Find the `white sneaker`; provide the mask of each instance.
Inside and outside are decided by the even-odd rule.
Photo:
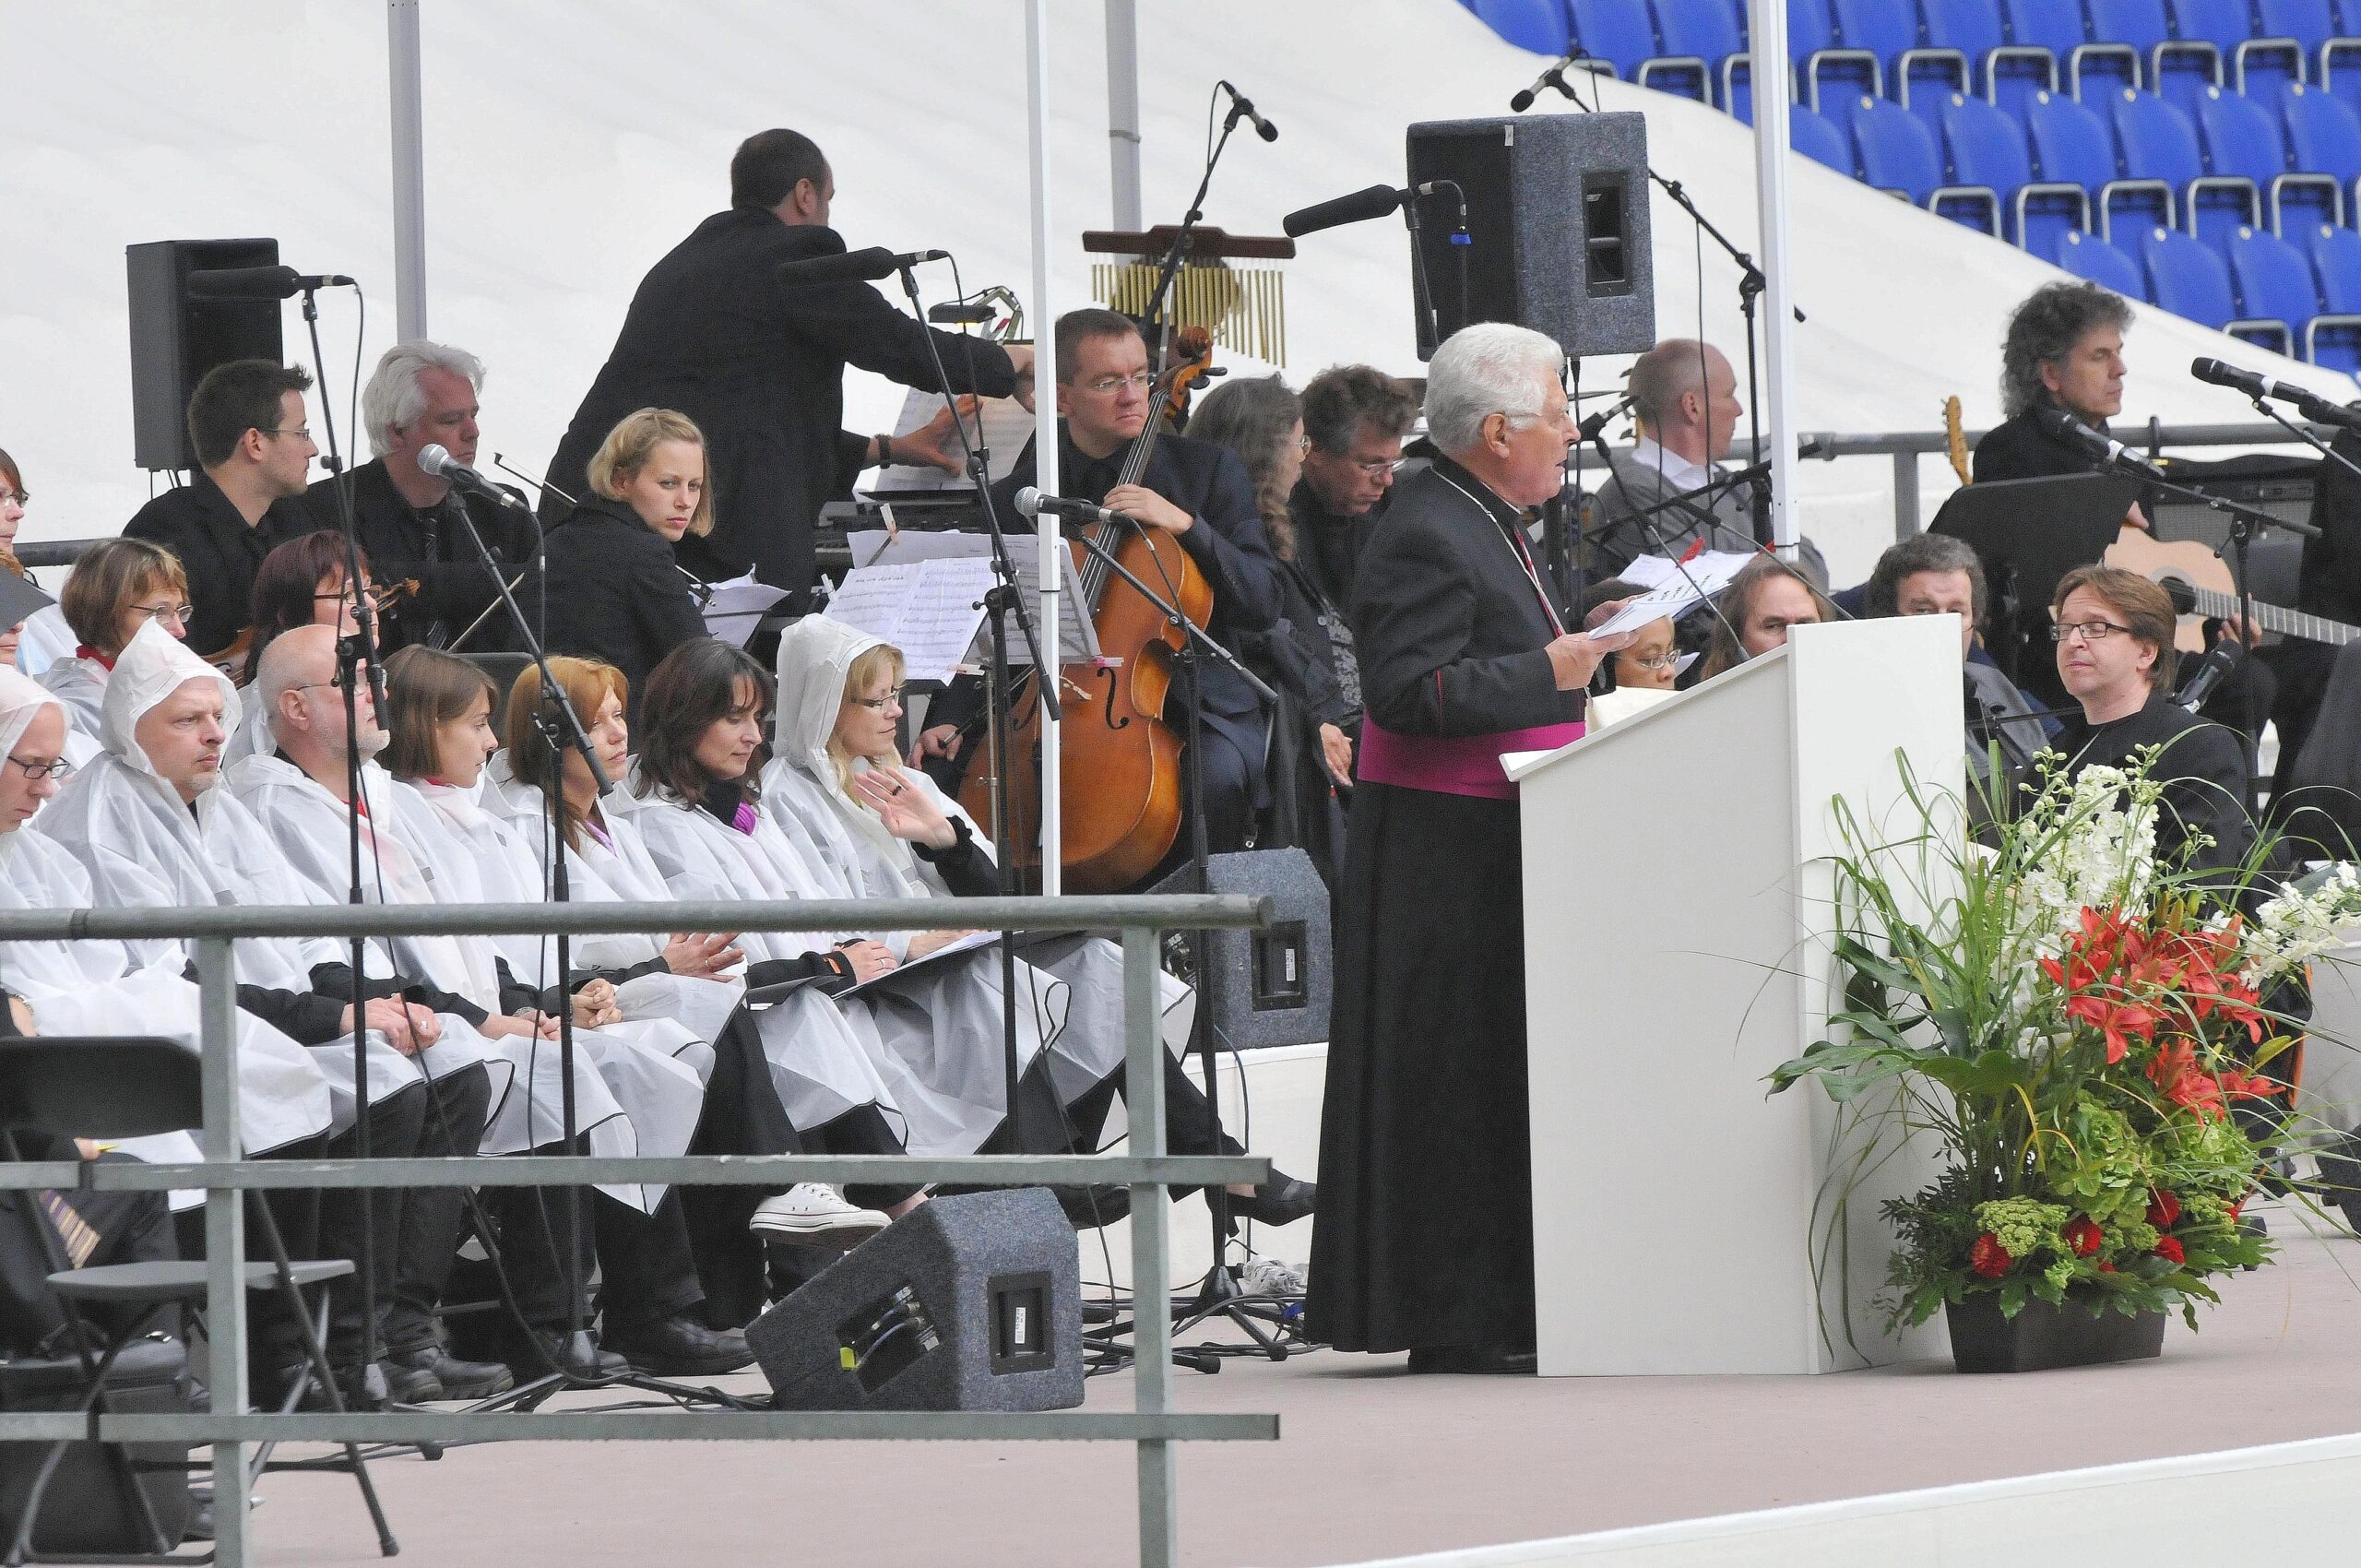
[[[760,1235],[791,1243],[848,1249],[887,1227],[892,1221],[884,1212],[851,1206],[832,1185],[808,1182],[792,1187],[789,1192],[765,1199],[750,1218],[749,1229]]]

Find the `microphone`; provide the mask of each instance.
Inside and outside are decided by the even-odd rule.
[[[2235,638],[2226,638],[2217,642],[2206,655],[2194,674],[2174,697],[2175,702],[2193,714],[2240,660],[2241,651]]]
[[[2093,429],[2062,409],[2046,406],[2033,410],[2034,422],[2048,435],[2081,447],[2106,466],[2161,483],[2172,482],[2157,466],[2109,436]]]
[[[1441,179],[1401,189],[1378,184],[1354,193],[1296,210],[1283,217],[1282,231],[1291,238],[1385,216],[1442,189],[1460,196],[1458,225],[1451,242],[1465,244],[1465,197],[1454,182]]]
[[[1563,79],[1563,71],[1587,56],[1585,50],[1577,46],[1548,67],[1530,87],[1516,93],[1511,100],[1512,113],[1521,113],[1529,109],[1544,88],[1554,88],[1561,94],[1571,100],[1575,96]]]
[[[282,300],[300,292],[329,287],[354,286],[354,279],[340,275],[302,275],[284,266],[205,269],[189,273],[185,284],[186,294],[193,300],[251,302]]]
[[[938,249],[893,254],[880,246],[861,250],[795,260],[781,264],[776,270],[779,283],[790,287],[846,281],[877,281],[889,278],[903,267],[948,258],[950,253]]]
[[[461,464],[441,444],[430,443],[420,448],[416,460],[420,471],[444,480],[454,489],[477,494],[504,505],[523,506],[516,497],[476,470]]]
[[[1240,116],[1252,122],[1260,138],[1267,142],[1275,141],[1278,135],[1277,127],[1259,113],[1250,100],[1246,98],[1228,80],[1218,80],[1216,86],[1228,94],[1233,104],[1229,118],[1232,126]]]
[[[2318,423],[2332,424],[2347,429],[2361,429],[2361,411],[2337,404],[2312,390],[2238,368],[2212,358],[2197,358],[2191,362],[2190,374],[2199,380],[2239,391],[2251,398],[2291,402],[2307,418]]]
[[[1018,490],[1014,502],[1016,512],[1028,518],[1046,513],[1051,516],[1088,523],[1135,522],[1129,514],[1085,501],[1048,495],[1036,487],[1027,486]]]

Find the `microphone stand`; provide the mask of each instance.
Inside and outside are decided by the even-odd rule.
[[[1244,113],[1234,100],[1203,171],[1202,177],[1181,223],[1160,264],[1158,276],[1141,320],[1159,327],[1154,368],[1159,374],[1169,361],[1172,327],[1169,317],[1158,321],[1166,300],[1189,247],[1195,228],[1203,221],[1203,207],[1216,166],[1228,142]],[[1149,417],[1161,417],[1153,409]]]
[[[1013,765],[1013,702],[1005,618],[1013,613],[1033,665],[1037,700],[1044,719],[1053,722],[1062,718],[1057,690],[1062,664],[1045,661],[1035,622],[1026,603],[991,490],[988,450],[970,439],[965,420],[961,418],[933,330],[923,326],[926,316],[911,264],[905,262],[898,269],[903,291],[922,325],[922,337],[991,538],[994,584],[983,597],[991,635],[991,659],[987,671],[986,709],[991,754],[999,785],[991,793],[991,831],[1002,893],[1016,893],[1016,850],[1009,841],[1007,783]],[[1003,929],[998,940],[1002,988],[1003,1065],[1006,1100],[1005,1130],[1010,1149],[1024,1153],[1027,1147],[1020,1092],[1016,1019],[1015,934]],[[1044,857],[1061,854],[1062,847],[1043,842],[1038,849]]]
[[[1197,892],[1210,890],[1209,850],[1203,785],[1203,672],[1205,653],[1240,676],[1263,703],[1277,707],[1277,694],[1181,611],[1121,563],[1114,551],[1086,530],[1077,529],[1072,536],[1125,582],[1182,636],[1179,658],[1187,698],[1188,735],[1182,759],[1188,794],[1191,873]],[[1262,1356],[1284,1361],[1290,1350],[1265,1327],[1286,1328],[1277,1313],[1246,1305],[1242,1286],[1225,1260],[1230,1228],[1227,1187],[1216,1182],[1204,1190],[1212,1224],[1213,1263],[1189,1306],[1177,1309],[1172,1302],[1134,1303],[1133,1312],[1155,1310],[1174,1313],[1173,1332],[1180,1333],[1219,1316],[1247,1334]],[[1216,1136],[1219,1135],[1217,1059],[1209,996],[1215,987],[1203,932],[1191,938],[1199,995],[1192,1025]],[[1174,1353],[1175,1360],[1200,1371],[1218,1371],[1221,1348]],[[1109,1367],[1122,1364],[1121,1352],[1110,1352]],[[1122,1332],[1120,1323],[1109,1333]]]

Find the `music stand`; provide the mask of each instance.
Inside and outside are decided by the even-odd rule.
[[[2143,489],[2140,481],[2108,473],[2089,473],[2023,480],[1983,481],[1962,487],[1943,504],[1928,531],[1958,538],[1975,549],[1987,576],[1992,653],[2014,683],[2054,703],[2059,692],[2049,647],[2046,615],[2059,579],[2077,567],[2096,564],[2121,531],[2126,515]]]

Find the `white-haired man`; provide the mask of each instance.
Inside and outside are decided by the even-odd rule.
[[[1504,752],[1557,746],[1580,735],[1584,689],[1599,660],[1632,636],[1571,630],[1525,539],[1525,513],[1558,493],[1560,466],[1576,433],[1561,381],[1563,356],[1549,338],[1498,322],[1464,328],[1440,347],[1431,362],[1425,406],[1437,462],[1400,483],[1357,564],[1355,627],[1367,712],[1339,893],[1335,1006],[1324,1107],[1310,1313],[1319,1338],[1341,1349],[1412,1352],[1412,1371],[1529,1371],[1535,1335],[1518,802],[1500,766]]]
[[[486,374],[481,360],[465,350],[420,339],[397,343],[384,353],[361,394],[360,419],[374,457],[350,471],[350,492],[359,541],[368,555],[372,577],[381,585],[414,582],[417,591],[394,604],[380,628],[383,653],[418,641],[445,647],[491,612],[463,647],[475,652],[519,647],[503,612],[492,610],[498,592],[461,520],[471,519],[512,578],[532,561],[538,535],[520,494],[507,506],[482,495],[455,491],[446,480],[424,472],[418,456],[427,445],[439,445],[460,464],[474,468],[478,456],[480,393]],[[290,503],[311,529],[340,529],[342,516],[332,475]]]

